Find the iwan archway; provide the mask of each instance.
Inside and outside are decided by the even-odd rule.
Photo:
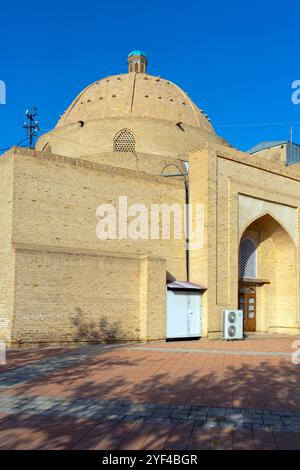
[[[239,308],[244,311],[244,331],[277,332],[290,333],[292,328],[297,328],[297,283],[296,260],[296,248],[290,236],[283,226],[270,215],[266,214],[253,221],[244,231],[240,240],[239,249],[239,286],[238,300]]]

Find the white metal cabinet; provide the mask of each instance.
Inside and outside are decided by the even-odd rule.
[[[201,293],[187,290],[167,290],[167,338],[201,337]]]

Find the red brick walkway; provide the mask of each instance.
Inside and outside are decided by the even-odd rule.
[[[295,415],[294,420],[300,425],[300,365],[294,365],[291,360],[291,344],[295,338],[270,338],[266,337],[238,342],[204,341],[161,343],[141,345],[123,345],[117,348],[87,346],[80,349],[48,349],[41,351],[15,351],[8,353],[8,364],[0,367],[0,406],[2,401],[0,420],[0,448],[9,449],[90,449],[285,449],[300,449],[300,433],[291,431],[288,426],[284,432],[274,430],[266,431],[252,425],[247,429],[234,429],[225,425],[216,427],[198,426],[192,422],[179,422],[177,406],[182,405],[195,409],[205,407],[229,408],[238,413],[242,409],[263,410],[271,416],[264,415],[264,422],[277,423],[278,419],[271,412],[278,410],[292,411]],[[86,418],[76,412],[73,402],[68,415],[61,415],[60,404],[80,398],[85,403],[113,403],[113,416]],[[156,404],[167,412],[170,405],[170,415],[155,412],[155,420],[121,420],[123,402],[134,405],[145,404],[149,407]],[[52,404],[51,413],[21,408],[10,409],[5,400],[17,400],[23,397],[50,400]],[[60,363],[51,371],[38,368],[43,364],[59,357]],[[65,366],[64,359],[77,350],[77,360]],[[88,357],[81,361],[81,353],[92,352]],[[33,365],[37,374],[28,372]],[[176,421],[171,421],[176,407]],[[56,399],[59,405],[53,407]]]

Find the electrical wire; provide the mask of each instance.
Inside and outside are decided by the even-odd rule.
[[[299,125],[300,123],[300,122],[272,122],[268,123],[253,123],[237,124],[239,123],[233,124],[226,124],[214,125],[215,128],[222,128],[241,127],[257,127],[280,126],[290,126]]]
[[[30,139],[29,138],[28,136],[27,138],[22,140],[18,143],[17,142],[16,146],[20,146],[20,145]],[[6,148],[4,148],[0,149],[0,152],[8,150],[13,146]],[[24,145],[23,147],[25,147]]]

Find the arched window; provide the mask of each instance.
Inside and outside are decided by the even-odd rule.
[[[135,152],[135,138],[133,134],[128,130],[127,129],[123,129],[117,134],[116,135],[114,139],[114,151],[117,152]]]
[[[250,238],[246,238],[241,241],[240,245],[239,262],[239,273],[241,278],[257,278],[257,258],[256,245],[254,241]]]

